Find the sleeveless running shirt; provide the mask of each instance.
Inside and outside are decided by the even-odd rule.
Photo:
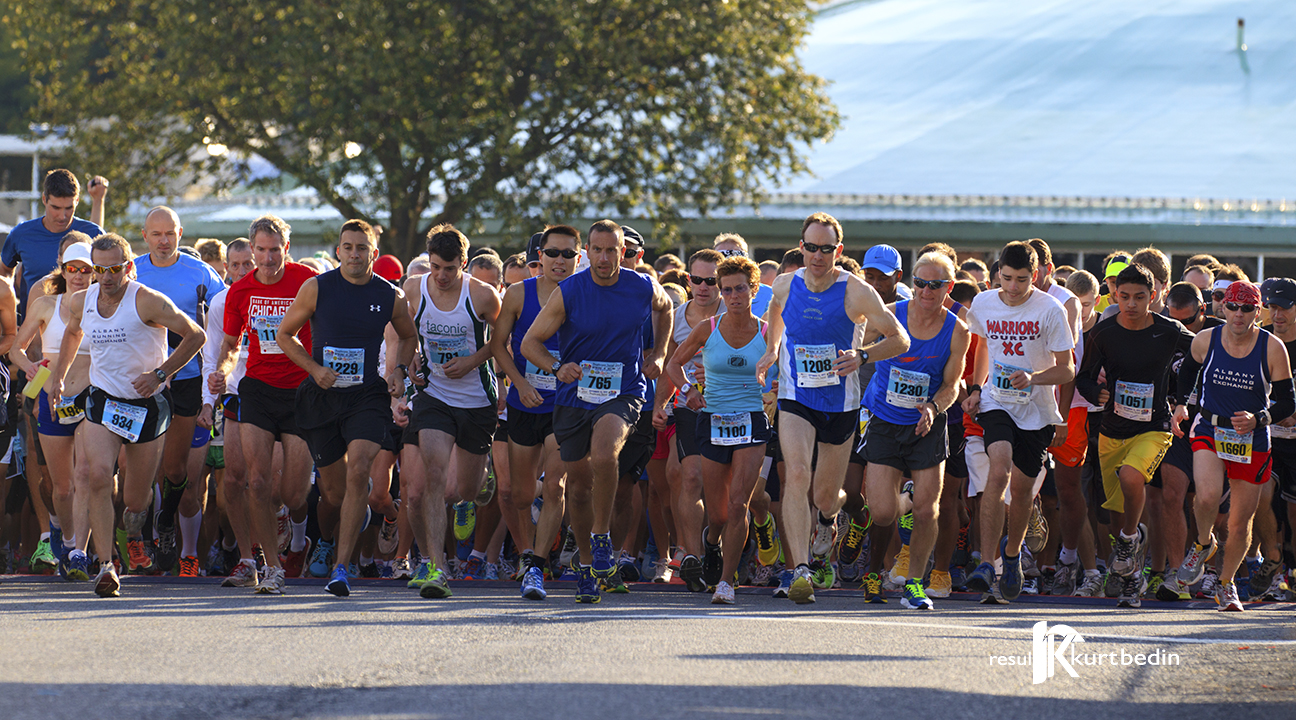
[[[621,269],[616,283],[610,286],[597,285],[588,269],[571,276],[560,283],[566,317],[557,334],[563,363],[574,362],[581,365],[584,374],[577,383],[558,383],[555,404],[561,406],[592,409],[623,394],[646,400],[648,384],[642,372],[644,325],[651,320],[654,286],[651,278],[634,271]]]
[[[427,384],[423,391],[455,408],[479,408],[496,405],[497,397],[495,378],[489,361],[458,379],[448,378],[441,366],[457,357],[471,356],[485,345],[485,323],[480,319],[471,304],[469,276],[465,275],[461,279],[461,291],[453,309],[447,312],[437,308],[428,291],[429,275],[420,284],[420,300],[415,319],[424,359],[427,364]]]
[[[101,286],[97,284],[91,286],[86,293],[81,326],[85,339],[89,344],[91,363],[89,374],[90,383],[115,397],[123,399],[140,399],[144,397],[133,388],[132,381],[142,374],[151,373],[167,359],[167,329],[158,327],[151,327],[141,320],[136,306],[140,284],[131,280],[127,285],[123,298],[111,317],[104,317],[98,313],[98,302]],[[156,394],[161,392],[163,386],[159,385]]]
[[[185,253],[178,253],[175,260],[171,265],[163,267],[155,266],[147,253],[134,259],[138,282],[145,286],[170,298],[177,308],[201,327],[206,328],[205,312],[212,298],[227,287],[208,263]],[[174,377],[175,381],[196,378],[201,374],[201,358],[195,355]],[[170,335],[168,341],[179,344],[178,336]]]
[[[865,392],[863,404],[873,415],[887,422],[899,425],[917,425],[921,415],[916,408],[931,399],[941,387],[946,365],[950,356],[950,344],[958,316],[946,309],[944,321],[938,333],[931,339],[921,340],[912,336],[909,349],[897,357],[878,362],[876,370]],[[895,305],[895,314],[900,324],[908,331],[908,307],[911,301],[901,301]]]
[[[1253,349],[1245,358],[1232,357],[1223,346],[1221,339],[1224,327],[1210,329],[1210,345],[1201,368],[1199,404],[1204,412],[1227,418],[1239,411],[1256,413],[1267,408],[1269,404],[1270,380],[1267,359],[1267,350],[1270,333],[1260,329]],[[1256,427],[1252,434],[1255,451],[1265,452],[1269,446],[1269,427]]]
[[[316,277],[318,293],[315,313],[312,319],[312,357],[318,363],[335,371],[338,376],[333,388],[342,389],[382,381],[378,360],[386,326],[391,321],[396,295],[396,287],[378,275],[372,275],[366,284],[358,285],[348,282],[336,268]]]
[[[805,268],[796,271],[791,281],[787,301],[782,310],[784,328],[779,357],[779,398],[796,401],[811,409],[827,412],[857,412],[861,402],[859,384],[837,375],[832,369],[839,352],[852,349],[857,325],[846,315],[844,302],[849,274],[839,270],[835,282],[824,291],[817,293],[810,291],[804,280]]]
[[[524,357],[521,351],[522,340],[542,308],[537,291],[538,278],[528,278],[522,282],[524,299],[522,308],[512,330],[510,345],[514,360],[522,374],[543,399],[542,405],[532,408],[525,407],[522,403],[515,387],[510,386],[507,397],[507,404],[516,411],[537,414],[552,413],[557,385],[556,378],[549,372],[549,368],[539,368]],[[561,361],[558,338],[556,334],[544,343],[545,347],[557,360]]]
[[[677,346],[682,345],[694,328],[687,322],[687,310],[691,305],[693,301],[689,300],[675,309],[673,318],[672,331],[672,337]],[[691,384],[696,383],[696,362],[701,353],[699,350],[699,355],[691,359],[682,366],[683,373],[687,381]],[[677,389],[674,395],[673,407],[681,407],[685,405],[684,395]],[[718,309],[718,314],[712,317],[717,318],[726,312],[725,304],[721,302]]]
[[[61,345],[66,327],[66,323],[61,317],[62,302],[67,294],[60,294],[55,297],[55,305],[50,318],[45,327],[41,332],[42,356],[52,362],[56,361],[61,349]],[[77,355],[89,355],[89,349],[83,345],[77,350]]]
[[[708,319],[712,324],[712,331],[702,350],[703,362],[706,372],[705,411],[713,414],[745,412],[763,412],[762,389],[755,376],[756,365],[766,350],[766,326],[763,321],[759,321],[759,330],[752,339],[741,348],[732,347],[716,326],[721,315]]]

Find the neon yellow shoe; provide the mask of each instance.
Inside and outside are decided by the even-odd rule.
[[[758,561],[765,566],[773,566],[778,560],[781,553],[781,545],[779,533],[772,513],[767,513],[765,525],[754,524],[758,550]]]

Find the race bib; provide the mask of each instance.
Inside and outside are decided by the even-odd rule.
[[[580,364],[582,371],[582,376],[578,382],[577,397],[582,401],[594,404],[601,404],[619,396],[621,392],[621,380],[624,364],[615,362],[599,362],[585,361]]]
[[[532,387],[538,391],[556,391],[556,379],[554,375],[550,373],[548,369],[541,369],[528,360],[525,364],[524,376],[527,381]],[[550,351],[556,361],[561,362],[560,354],[556,351]]]
[[[365,352],[364,348],[337,348],[326,346],[323,350],[324,365],[338,374],[333,387],[348,387],[361,384],[364,376]]]
[[[1221,459],[1241,464],[1251,464],[1253,442],[1253,433],[1249,432],[1244,434],[1239,433],[1230,428],[1214,427],[1215,448],[1217,456]]]
[[[59,424],[67,425],[76,424],[84,418],[84,411],[78,407],[73,400],[66,400],[55,405],[55,415]]]
[[[711,441],[712,445],[725,446],[743,445],[752,443],[751,412],[737,412],[735,413],[716,413],[711,415]]]
[[[1031,391],[1029,387],[1023,390],[1014,388],[1009,379],[1016,371],[1031,372],[1027,369],[995,362],[991,375],[993,394],[997,401],[1007,404],[1024,404],[1028,402],[1031,396]]]
[[[1286,427],[1279,425],[1270,425],[1270,433],[1272,438],[1291,440],[1292,439],[1296,439],[1296,427]]]
[[[811,346],[797,345],[794,349],[794,359],[797,377],[797,387],[803,388],[826,387],[840,384],[842,379],[833,370],[833,364],[837,354],[835,345],[815,345]]]
[[[147,416],[147,408],[120,403],[110,399],[105,402],[102,420],[104,425],[107,429],[132,443],[136,442],[140,439],[143,425]]]
[[[926,373],[905,370],[892,365],[887,386],[886,399],[889,404],[899,408],[916,409],[927,401],[931,377]]]
[[[282,316],[269,316],[261,315],[252,317],[252,326],[258,341],[259,352],[263,355],[282,355],[283,351],[277,343],[276,338],[278,330],[282,321]]]
[[[865,434],[869,422],[871,418],[871,412],[866,408],[861,406],[859,414],[859,432],[862,438]]]
[[[429,374],[439,377],[446,377],[442,366],[455,358],[468,355],[467,338],[443,338],[427,340],[427,355],[429,362]]]
[[[1150,383],[1137,383],[1121,381],[1117,381],[1114,409],[1118,416],[1126,419],[1141,422],[1150,422],[1153,412],[1154,385]]]

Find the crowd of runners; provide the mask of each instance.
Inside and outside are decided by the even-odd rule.
[[[1296,280],[1272,277],[1256,285],[1237,267],[1196,255],[1176,283],[1167,255],[1152,247],[1107,256],[1101,277],[1055,264],[1044,239],[1007,243],[989,265],[938,242],[920,249],[906,274],[897,249],[876,244],[858,262],[846,255],[841,224],[825,212],[806,217],[797,248],[757,265],[740,235],[724,234],[685,259],[665,254],[645,264],[646,239],[630,226],[603,219],[586,230],[556,223],[531,236],[524,253],[502,258],[447,224],[430,229],[424,253],[407,264],[379,252],[377,231],[361,219],[341,225],[334,252],[293,260],[290,225],[270,214],[253,221],[244,239],[186,244],[181,217],[165,206],[148,211],[138,245],[101,228],[105,179],[91,181],[92,223],[74,217],[81,189],[72,173],[55,169],[44,180],[45,215],[15,227],[0,253],[0,323],[3,381],[5,538],[13,550],[40,536],[18,563],[116,597],[122,573],[221,577],[223,586],[281,595],[287,578],[316,577],[327,592],[345,597],[355,577],[392,578],[427,599],[448,598],[461,580],[513,580],[526,600],[543,601],[556,579],[574,581],[576,602],[591,603],[644,582],[681,583],[717,604],[733,604],[738,586],[758,586],[803,605],[825,588],[861,586],[864,600],[926,610],[953,592],[978,592],[984,604],[1007,604],[1025,593],[1115,598],[1119,607],[1203,597],[1238,612],[1244,600],[1291,600],[1292,530],[1296,523],[1296,401],[1292,384]]]

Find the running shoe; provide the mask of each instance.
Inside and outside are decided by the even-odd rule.
[[[1043,513],[1040,499],[1037,495],[1033,501],[1032,508],[1024,543],[1032,553],[1038,553],[1043,549],[1048,539],[1049,529],[1046,518]]]
[[[1207,570],[1203,575],[1202,580],[1196,595],[1197,599],[1206,599],[1216,597],[1217,588],[1220,583],[1218,572],[1212,568]]]
[[[1275,559],[1265,559],[1256,570],[1251,571],[1249,583],[1250,594],[1254,598],[1262,596],[1270,587],[1281,566],[1280,562]]]
[[[285,587],[285,572],[282,567],[268,566],[265,570],[260,583],[256,587],[255,594],[267,594],[282,595]]]
[[[334,562],[334,543],[320,539],[312,554],[307,571],[311,577],[324,578],[329,576]]]
[[[290,514],[285,507],[281,506],[276,516],[277,528],[277,542],[278,552],[281,556],[289,549],[292,537],[292,527]]]
[[[348,563],[346,566],[346,570],[348,579],[354,579],[362,577],[359,567],[357,563]],[[376,568],[373,575],[376,576]]]
[[[865,602],[876,604],[885,604],[887,601],[883,594],[882,585],[882,579],[878,573],[867,573],[861,586]]]
[[[173,521],[168,527],[159,521],[155,525],[158,536],[154,560],[155,569],[163,573],[169,573],[176,564],[178,560],[177,540],[178,540],[176,523]]]
[[[785,598],[789,597],[790,588],[793,581],[793,572],[784,568],[780,573],[778,584],[772,596],[776,598]]]
[[[575,601],[580,604],[596,604],[601,601],[600,586],[599,581],[592,568],[584,566],[575,567],[577,578],[577,587]]]
[[[1103,594],[1104,576],[1102,573],[1085,571],[1083,579],[1078,588],[1074,591],[1073,596],[1080,597],[1092,598],[1101,596]]]
[[[153,560],[149,555],[147,546],[142,537],[136,537],[127,539],[128,562],[127,571],[132,574],[150,573],[154,568]]]
[[[113,564],[108,562],[103,562],[95,579],[95,593],[99,596],[104,598],[109,597],[119,597],[121,584]]]
[[[35,551],[31,557],[29,563],[29,567],[32,573],[41,574],[54,572],[58,566],[58,561],[51,549],[51,542],[47,539],[39,541]]]
[[[817,558],[812,562],[811,575],[811,582],[816,589],[830,589],[835,585],[837,580],[836,571],[832,563],[825,558]]]
[[[847,532],[842,536],[837,548],[838,562],[843,565],[853,565],[859,558],[868,529],[859,525],[853,519],[848,522]]]
[[[994,585],[989,592],[982,593],[980,600],[980,604],[993,605],[1008,605],[1009,601],[1003,597],[998,585]]]
[[[914,517],[911,511],[907,511],[901,516],[897,522],[897,529],[902,545],[907,546],[910,542],[913,526]]]
[[[195,578],[200,576],[200,564],[197,556],[182,556],[179,561],[179,577],[188,577]]]
[[[564,567],[573,567],[573,560],[577,552],[578,547],[574,531],[568,526],[558,560],[558,564]]]
[[[1287,599],[1287,593],[1290,588],[1284,579],[1281,573],[1275,575],[1266,591],[1261,595],[1261,599],[1267,601],[1283,601]]]
[[[377,563],[379,570],[379,578],[384,579],[394,579],[394,574],[391,562],[379,560]]]
[[[642,579],[639,570],[633,559],[623,552],[618,564],[618,573],[624,582],[638,582]]]
[[[814,589],[810,568],[805,565],[800,565],[795,569],[793,579],[787,596],[798,604],[809,604],[815,602]]]
[[[901,601],[902,606],[908,609],[921,610],[930,610],[934,609],[934,605],[927,595],[919,578],[915,578],[910,580],[905,584]]]
[[[74,550],[69,553],[67,577],[68,581],[81,582],[89,581],[89,560],[87,555],[83,552],[79,550]]]
[[[499,568],[497,564],[493,563],[486,563],[483,572],[482,580],[499,580]]]
[[[1172,573],[1165,577],[1163,581],[1155,591],[1156,599],[1164,602],[1185,601],[1190,599],[1190,595],[1187,590],[1179,581],[1176,573]]]
[[[709,587],[717,587],[722,578],[723,572],[722,545],[709,543],[706,538],[708,528],[704,528],[702,540],[704,549],[704,555],[702,559],[702,575],[704,583]]]
[[[376,561],[368,563],[359,566],[359,577],[363,578],[372,579],[379,578],[381,574],[380,570]]]
[[[908,544],[903,544],[900,551],[897,554],[889,576],[884,583],[884,589],[891,591],[900,591],[908,580],[910,560],[909,548]]]
[[[262,548],[259,544],[254,544],[253,547],[252,557],[255,562],[257,570],[259,571],[263,570],[266,566],[265,554]]]
[[[815,519],[810,548],[812,556],[827,556],[831,551],[836,538],[835,519],[828,524],[824,524],[821,519]]]
[[[1069,596],[1074,594],[1076,588],[1078,573],[1082,572],[1078,557],[1075,562],[1069,564],[1059,563],[1056,568],[1052,581],[1051,594],[1055,596]]]
[[[925,591],[928,597],[937,598],[948,598],[952,590],[952,581],[950,573],[937,570],[933,570],[930,575],[930,579]]]
[[[523,576],[521,588],[521,594],[523,598],[534,600],[544,600],[547,596],[544,585],[544,573],[540,568],[533,566],[527,569]]]
[[[426,580],[422,584],[420,588],[420,596],[426,599],[443,599],[451,597],[453,594],[449,584],[449,579],[444,571],[439,568],[432,568]]]
[[[480,490],[474,501],[475,505],[479,507],[484,507],[488,505],[495,496],[497,488],[497,481],[493,466],[493,461],[488,466],[487,475]]]
[[[457,540],[462,541],[467,540],[474,532],[476,520],[476,505],[470,501],[462,501],[454,504],[454,535]]]
[[[673,571],[669,564],[669,558],[662,557],[653,565],[650,574],[651,581],[659,584],[670,583],[673,577]]]
[[[952,564],[949,569],[949,573],[951,584],[951,590],[961,592],[966,591],[967,575],[966,569],[962,565]]]
[[[49,542],[51,551],[57,560],[61,562],[66,561],[69,549],[65,548],[61,528],[51,525]]]
[[[1021,547],[1018,548],[1019,554],[1015,557],[1009,557],[1006,552],[1007,538],[1003,537],[1000,544],[1000,551],[1003,562],[1003,573],[999,579],[998,587],[1003,598],[1009,601],[1016,599],[1021,593],[1024,580],[1022,570],[1022,564]]]
[[[609,533],[592,533],[590,539],[592,556],[591,569],[596,577],[603,578],[610,577],[616,570],[616,555]]]
[[[629,590],[625,583],[618,573],[614,573],[607,578],[600,579],[600,587],[603,591],[614,594],[628,594]]]
[[[996,583],[996,575],[993,564],[987,562],[981,562],[968,578],[966,584],[967,591],[984,593],[988,592]]]
[[[398,523],[394,520],[389,520],[384,516],[378,535],[377,546],[378,551],[384,555],[392,553],[396,550],[397,544],[399,538],[398,527]]]
[[[1103,596],[1110,598],[1115,598],[1119,597],[1122,587],[1122,577],[1109,569],[1105,572],[1103,584]]]
[[[711,604],[716,604],[733,605],[735,601],[735,592],[733,587],[728,582],[720,581],[717,585],[711,600]]]
[[[703,569],[701,561],[695,556],[690,554],[685,556],[680,564],[680,576],[686,584],[687,589],[691,592],[701,593],[706,591],[707,586],[703,579]]]
[[[1206,563],[1212,559],[1218,548],[1218,544],[1215,535],[1211,532],[1208,546],[1202,546],[1194,540],[1178,571],[1178,579],[1183,586],[1187,587],[1202,581],[1206,570]]]
[[[773,567],[758,564],[752,573],[749,579],[749,584],[759,587],[764,587],[777,586],[778,582],[777,575]]]
[[[461,565],[461,573],[457,573],[457,579],[472,580],[480,580],[484,578],[485,563],[481,558],[471,557]]]
[[[250,561],[240,561],[226,578],[221,583],[221,587],[256,587],[258,584],[258,574],[254,562]]]
[[[763,525],[753,523],[757,542],[759,563],[766,566],[772,566],[776,563],[781,552],[781,545],[778,530],[772,513],[766,513],[767,522]]]
[[[302,577],[308,561],[311,556],[310,552],[312,547],[310,538],[306,538],[302,550],[294,552],[290,549],[286,554],[281,557],[281,564],[285,572],[285,576],[291,578]]]
[[[332,571],[329,581],[325,587],[326,591],[338,597],[347,597],[350,593],[347,570],[343,565],[339,564]]]
[[[970,561],[971,557],[969,549],[969,540],[968,536],[970,525],[961,525],[957,536],[956,547],[952,559],[951,564],[966,568]]]
[[[1165,581],[1164,576],[1162,572],[1154,572],[1147,577],[1146,588],[1144,596],[1152,599],[1156,597],[1156,593],[1159,588]]]
[[[1040,580],[1038,577],[1026,576],[1023,581],[1021,591],[1022,594],[1031,595],[1040,595]]]
[[[1121,590],[1117,602],[1117,607],[1140,608],[1142,596],[1147,586],[1146,581],[1141,571],[1130,576],[1121,578]]]
[[[391,565],[392,575],[393,579],[408,579],[413,577],[408,558],[404,557],[398,557],[392,560]]]
[[[1244,608],[1241,601],[1238,596],[1237,589],[1234,583],[1230,582],[1226,582],[1217,584],[1214,597],[1220,612],[1242,612]]]

